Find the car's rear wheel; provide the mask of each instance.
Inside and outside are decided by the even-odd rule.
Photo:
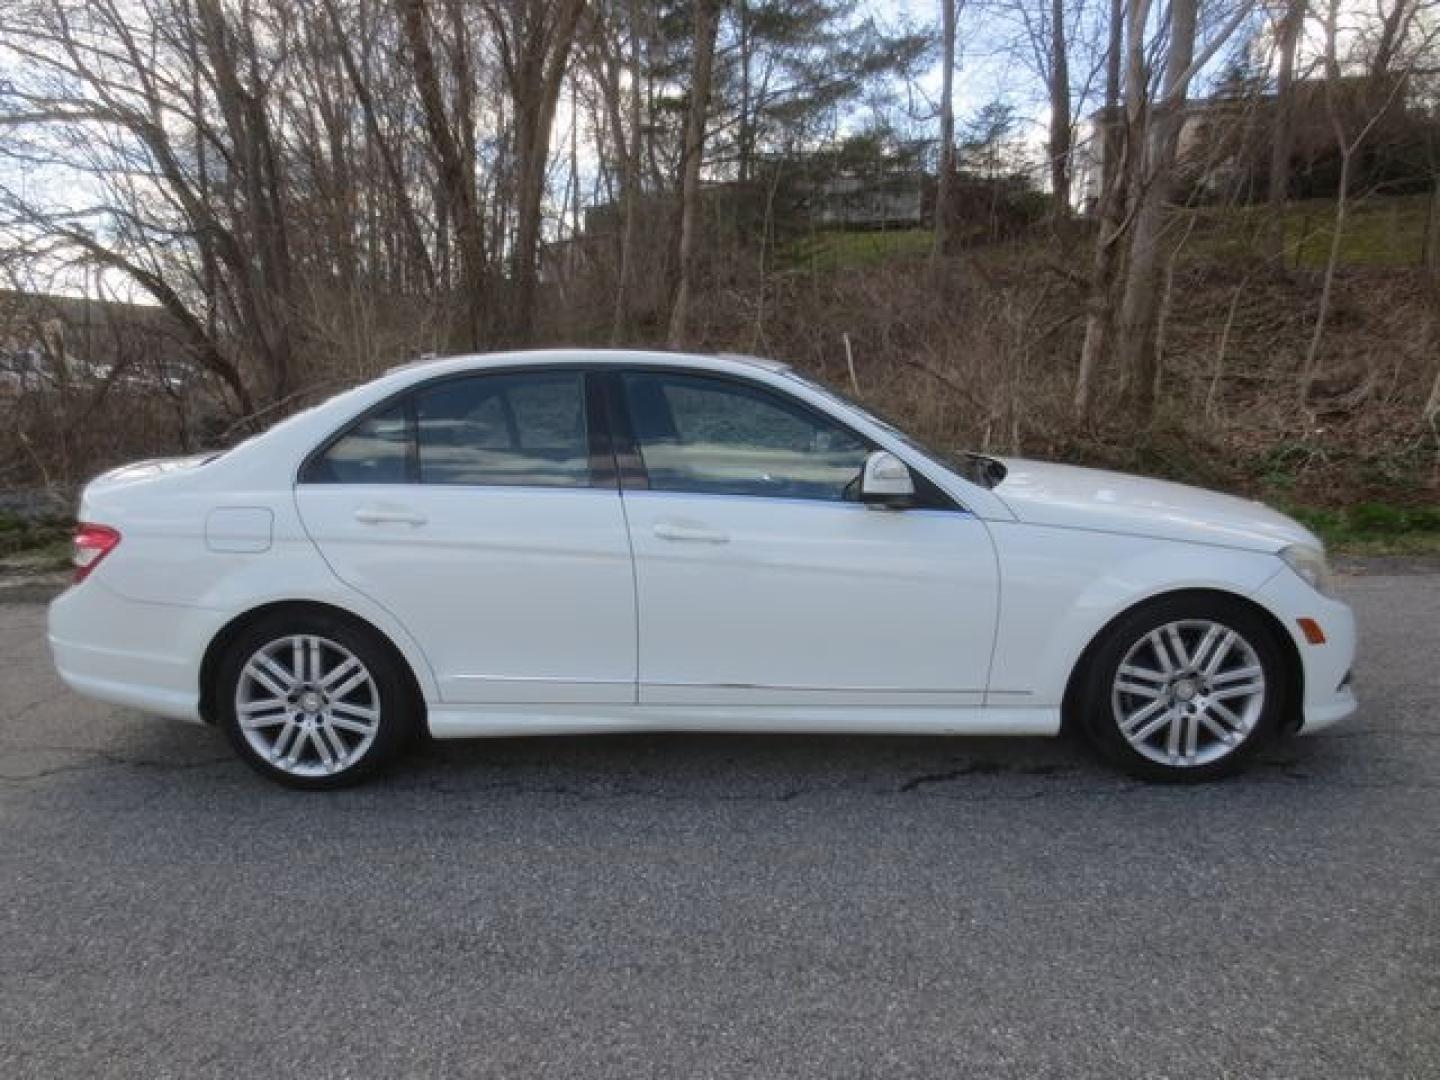
[[[1110,627],[1092,654],[1081,702],[1090,738],[1104,754],[1131,773],[1151,780],[1192,781],[1211,779],[1234,772],[1276,734],[1291,685],[1283,653],[1267,620],[1242,603],[1209,593],[1164,597],[1126,614]]]
[[[365,628],[323,613],[280,613],[250,627],[231,642],[218,671],[218,718],[236,752],[260,773],[287,786],[318,789],[344,786],[362,780],[395,756],[408,741],[416,726],[415,698],[392,651]]]

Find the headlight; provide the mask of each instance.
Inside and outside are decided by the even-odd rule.
[[[1326,596],[1334,596],[1331,573],[1324,551],[1316,547],[1301,545],[1293,545],[1282,550],[1279,555],[1295,572],[1318,592]]]

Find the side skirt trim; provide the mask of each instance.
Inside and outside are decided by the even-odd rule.
[[[670,705],[617,706],[552,704],[463,708],[448,705],[429,708],[429,731],[434,738],[501,737],[639,732],[705,732],[1017,736],[1053,736],[1060,732],[1059,708],[882,706],[837,708],[796,706]]]

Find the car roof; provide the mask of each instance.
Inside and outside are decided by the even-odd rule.
[[[775,373],[789,370],[789,365],[772,359],[736,353],[702,354],[640,349],[553,348],[453,355],[444,357],[430,355],[389,368],[385,374],[441,374],[498,367],[568,363],[587,365],[664,365],[719,370],[749,367]]]

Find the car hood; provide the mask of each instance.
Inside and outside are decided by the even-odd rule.
[[[1180,484],[1107,471],[1012,458],[998,458],[1007,471],[1004,479],[993,490],[1022,522],[1272,551],[1294,544],[1320,545],[1312,533],[1294,520],[1258,502]]]

